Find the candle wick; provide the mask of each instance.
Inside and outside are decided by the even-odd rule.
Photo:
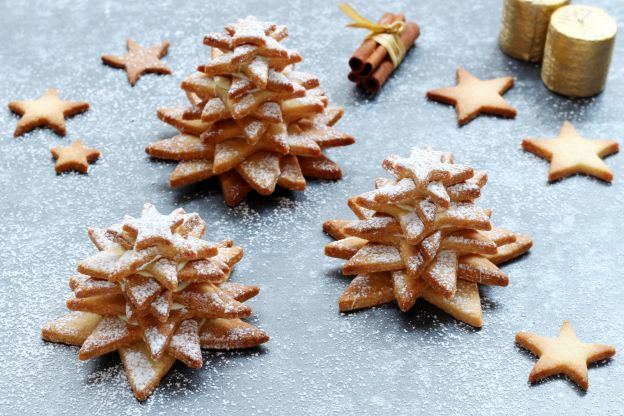
[[[582,16],[577,17],[577,19],[580,24],[584,24],[585,19],[593,12],[591,10],[587,10]]]

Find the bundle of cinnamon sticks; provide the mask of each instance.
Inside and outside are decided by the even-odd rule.
[[[366,38],[349,60],[349,64],[351,71],[348,76],[349,80],[371,93],[377,93],[393,72],[396,69],[385,47],[384,47],[373,40]],[[400,36],[401,42],[407,51],[413,46],[420,33],[420,28],[415,22],[411,21],[404,24],[404,28]],[[405,16],[402,14],[384,13],[377,23],[383,24],[391,24],[397,21],[405,22]]]

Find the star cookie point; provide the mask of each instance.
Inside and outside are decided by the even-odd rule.
[[[401,311],[409,311],[420,297],[458,319],[474,327],[481,327],[483,323],[478,284],[507,286],[509,278],[497,265],[526,253],[533,243],[530,239],[510,231],[491,227],[490,211],[478,207],[474,202],[480,195],[480,191],[487,181],[487,175],[469,166],[456,163],[452,154],[427,148],[413,148],[408,157],[391,155],[384,159],[382,166],[394,175],[393,179],[381,178],[376,181],[376,189],[351,198],[348,204],[359,220],[328,220],[323,225],[323,230],[337,240],[325,246],[325,255],[347,260],[342,269],[343,274],[355,276],[339,299],[339,310],[345,312],[396,301]]]
[[[258,287],[228,281],[234,267],[243,257],[243,250],[228,239],[214,245],[202,239],[206,225],[198,214],[176,210],[167,215],[163,215],[148,203],[139,219],[127,217],[121,223],[105,228],[91,228],[87,231],[98,252],[78,263],[78,273],[70,277],[69,286],[75,296],[67,301],[67,307],[71,312],[47,324],[42,328],[41,335],[43,340],[80,346],[78,356],[80,360],[87,360],[117,351],[121,357],[127,378],[135,397],[141,401],[147,399],[177,359],[192,368],[201,368],[203,364],[201,349],[231,349],[252,348],[268,341],[269,337],[265,332],[242,320],[252,315],[251,308],[243,302],[260,293]]]
[[[248,17],[225,27],[224,32],[208,33],[204,38],[204,44],[212,48],[210,61],[197,67],[197,71],[186,78],[181,85],[189,101],[188,108],[162,109],[157,111],[158,118],[179,130],[181,135],[149,144],[145,150],[150,156],[179,162],[170,177],[170,185],[176,188],[217,176],[227,205],[234,206],[241,202],[249,192],[254,191],[262,195],[271,195],[278,186],[294,191],[305,191],[308,178],[335,180],[342,177],[342,169],[324,154],[325,150],[334,147],[352,145],[355,140],[351,135],[343,133],[333,127],[343,115],[343,108],[329,108],[329,101],[315,76],[296,70],[293,66],[303,59],[300,55],[282,44],[288,33],[286,27]]]
[[[8,106],[11,111],[17,114],[21,117],[14,132],[14,137],[17,137],[38,127],[44,126],[50,128],[58,134],[62,136],[66,135],[65,118],[87,111],[90,105],[86,102],[65,101],[60,98],[55,88],[50,88],[39,98],[35,100],[23,100],[10,102]]]
[[[55,165],[55,169],[57,173],[73,170],[83,173],[87,173],[89,165],[99,159],[100,153],[97,149],[85,147],[81,140],[77,140],[69,146],[55,147],[51,149],[51,153],[54,159],[56,159]]]
[[[587,344],[582,342],[577,338],[570,321],[564,320],[557,338],[551,338],[528,332],[520,332],[516,334],[515,340],[518,345],[530,351],[539,358],[529,375],[529,382],[534,383],[542,379],[558,374],[565,374],[582,389],[587,391],[589,386],[588,373],[588,364],[604,360],[613,357],[617,351],[613,346],[602,344]]]
[[[565,120],[557,137],[548,139],[537,139],[527,138],[522,141],[522,148],[527,151],[550,161],[548,180],[552,182],[579,173],[596,177],[606,182],[613,182],[613,172],[602,159],[619,151],[619,143],[612,140],[592,140],[582,137],[568,120]]]
[[[501,96],[514,85],[514,79],[510,76],[487,80],[481,80],[462,68],[458,68],[456,72],[457,86],[430,90],[426,94],[429,99],[447,104],[454,105],[456,109],[458,118],[458,123],[460,126],[466,124],[481,114],[488,114],[511,118],[515,118],[517,111]]]
[[[171,69],[160,60],[167,54],[169,46],[169,41],[164,41],[159,45],[148,47],[144,47],[128,37],[127,42],[127,52],[124,56],[108,55],[103,55],[101,58],[104,63],[110,66],[126,70],[129,83],[134,86],[141,76],[148,73],[154,73],[163,75],[167,75],[172,73]]]

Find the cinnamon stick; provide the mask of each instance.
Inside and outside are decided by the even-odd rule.
[[[383,61],[371,75],[364,80],[363,87],[369,92],[374,93],[378,92],[389,77],[393,72],[395,68],[389,56],[386,56]],[[420,34],[420,27],[414,22],[408,22],[405,26],[400,38],[407,52],[410,49]]]
[[[385,47],[378,44],[373,52],[365,61],[363,66],[360,72],[360,75],[367,76],[373,72],[383,61],[386,56],[388,56],[388,52]],[[399,21],[405,22],[405,16],[402,14],[396,14],[390,24]]]
[[[362,78],[360,75],[352,71],[348,74],[348,80],[352,82],[359,82]]]
[[[378,45],[374,40],[370,39],[365,39],[359,48],[355,52],[349,60],[349,65],[353,73],[358,73],[363,69],[364,63],[368,58],[376,49]],[[383,24],[390,24],[396,16],[391,13],[384,13],[379,20],[378,23]]]

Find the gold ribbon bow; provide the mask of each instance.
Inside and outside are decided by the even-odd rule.
[[[396,21],[391,24],[381,24],[373,22],[360,15],[347,3],[343,3],[338,6],[349,17],[354,21],[347,25],[348,27],[363,28],[371,31],[366,38],[370,38],[382,46],[387,50],[395,68],[399,65],[405,56],[406,50],[400,38],[400,34],[404,31],[404,22],[400,21]]]

